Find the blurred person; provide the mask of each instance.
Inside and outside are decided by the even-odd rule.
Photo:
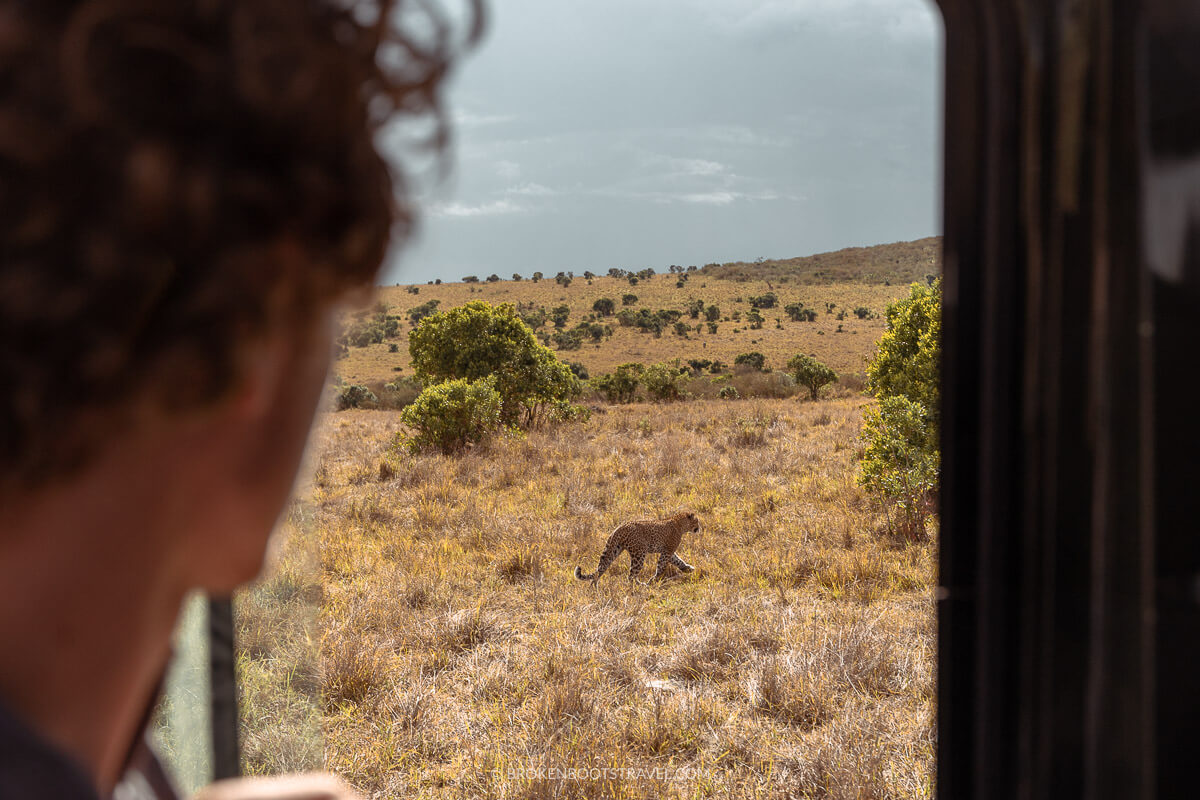
[[[425,3],[345,0],[0,0],[0,594],[0,798],[101,798],[111,796],[136,761],[152,772],[156,762],[139,746],[170,652],[170,637],[183,596],[195,588],[223,596],[258,575],[271,531],[291,489],[328,371],[336,311],[351,295],[369,293],[391,237],[407,238],[414,222],[402,175],[377,150],[380,130],[395,119],[432,118],[436,151],[446,144],[440,90],[458,50],[453,27]],[[352,797],[346,787],[327,775],[221,783],[201,793],[207,798]],[[472,5],[464,46],[479,36],[480,9]]]

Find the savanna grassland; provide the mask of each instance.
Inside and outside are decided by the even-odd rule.
[[[250,773],[325,766],[373,797],[736,797],[921,798],[933,795],[935,542],[893,539],[855,479],[864,396],[816,401],[751,399],[603,407],[587,421],[498,440],[459,456],[399,454],[391,445],[401,425],[395,411],[350,411],[323,416],[312,450],[313,476],[290,506],[271,574],[238,602],[244,753]],[[648,585],[627,581],[628,556],[622,556],[595,587],[572,578],[575,564],[592,571],[608,534],[621,521],[685,508],[699,512],[703,528],[684,537],[679,552],[697,571]]]
[[[619,363],[644,363],[701,358],[732,364],[737,355],[751,351],[763,352],[772,368],[782,368],[795,353],[810,354],[843,375],[860,375],[885,325],[883,312],[887,305],[907,293],[909,283],[940,273],[940,239],[936,237],[912,242],[856,248],[801,258],[704,266],[695,272],[676,274],[663,270],[632,285],[628,279],[599,275],[589,280],[579,271],[566,287],[549,274],[535,282],[528,273],[519,281],[506,274],[493,283],[478,274],[479,283],[451,283],[385,287],[377,294],[387,313],[403,318],[397,336],[361,347],[349,347],[334,369],[347,384],[380,384],[412,373],[408,349],[409,311],[435,299],[442,311],[475,300],[551,310],[568,306],[567,329],[587,320],[612,326],[612,335],[599,342],[585,341],[580,349],[559,351],[560,359],[582,363],[592,375],[612,371]],[[717,331],[711,332],[704,317],[681,317],[694,328],[684,338],[669,326],[658,335],[619,324],[615,316],[594,315],[593,304],[604,297],[614,301],[616,309],[685,311],[691,301],[718,306]],[[760,309],[763,325],[753,329],[747,319],[751,298],[771,292],[778,296],[776,307]],[[783,308],[797,302],[818,313],[813,321],[793,321]],[[551,335],[556,329],[549,320],[537,330]],[[871,315],[860,319],[853,311],[865,308]],[[622,302],[626,293],[638,298],[628,306]]]

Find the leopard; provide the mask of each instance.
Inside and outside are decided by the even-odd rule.
[[[645,555],[650,554],[660,554],[653,580],[662,578],[668,565],[672,565],[684,573],[693,572],[695,568],[684,561],[675,553],[684,532],[699,532],[700,525],[697,515],[691,511],[682,511],[664,519],[642,519],[626,522],[616,528],[609,537],[594,574],[584,574],[579,566],[575,566],[574,575],[579,580],[591,580],[593,587],[621,552],[627,550],[630,555],[629,580],[637,581],[644,565]]]

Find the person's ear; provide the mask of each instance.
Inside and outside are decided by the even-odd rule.
[[[288,339],[282,336],[270,336],[249,345],[240,361],[240,375],[230,403],[230,411],[235,417],[246,420],[260,419],[268,414],[277,402],[280,384],[292,360]]]

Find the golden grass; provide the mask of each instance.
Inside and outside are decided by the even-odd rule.
[[[592,312],[593,303],[604,296],[615,300],[620,311],[622,293],[635,293],[640,299],[632,308],[685,310],[692,298],[720,306],[723,319],[740,310],[744,322],[720,321],[717,334],[693,332],[685,339],[668,330],[659,337],[619,325],[614,316],[600,320],[614,327],[613,337],[599,344],[584,344],[580,350],[558,352],[561,359],[584,364],[592,375],[612,371],[618,364],[630,362],[649,363],[690,358],[719,360],[730,366],[738,354],[755,350],[766,354],[768,366],[781,370],[795,353],[811,354],[840,373],[861,374],[886,326],[882,315],[887,305],[909,292],[907,284],[882,285],[853,283],[806,286],[771,284],[779,300],[778,307],[761,311],[766,321],[761,329],[751,330],[743,317],[750,308],[748,298],[769,292],[767,281],[741,282],[692,274],[684,288],[676,288],[676,275],[662,274],[631,287],[626,281],[605,276],[595,278],[591,286],[579,276],[566,289],[550,280],[469,284],[420,285],[418,295],[410,294],[406,288],[385,287],[378,290],[378,300],[404,319],[399,337],[365,347],[353,347],[335,366],[336,373],[348,383],[386,382],[412,373],[408,347],[408,310],[435,298],[443,311],[476,299],[496,303],[531,303],[549,310],[564,303],[572,310],[566,327],[572,328]],[[819,312],[815,322],[790,322],[782,306],[798,301]],[[851,312],[861,305],[879,316],[860,320]],[[826,313],[827,302],[835,305],[834,313]],[[838,320],[836,314],[844,309],[846,318]],[[553,332],[553,324],[548,322],[543,330]],[[392,344],[397,345],[397,353],[388,352]],[[685,314],[682,321],[697,324]]]
[[[324,765],[374,797],[737,797],[915,798],[933,795],[934,544],[892,542],[854,480],[862,398],[815,402],[763,400],[613,407],[588,422],[494,443],[460,457],[394,455],[387,446],[400,425],[394,412],[348,412],[326,415],[317,436],[315,476],[288,517],[278,567],[238,605],[243,674],[255,675],[255,691],[243,695],[249,771],[272,771],[283,765]],[[703,529],[685,536],[679,552],[697,571],[650,585],[628,583],[626,555],[594,587],[571,577],[576,563],[592,570],[608,533],[624,519],[696,509]],[[315,721],[324,733],[320,751],[286,744],[281,730],[309,731]],[[307,629],[291,617],[302,608],[314,609]],[[280,698],[265,691],[276,680]]]

